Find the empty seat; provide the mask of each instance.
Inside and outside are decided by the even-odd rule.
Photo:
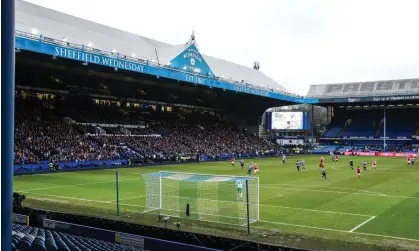
[[[119,251],[130,250],[135,251],[140,249],[129,246],[102,241],[84,237],[76,236],[59,232],[30,227],[22,225],[12,224],[12,250],[27,251]]]

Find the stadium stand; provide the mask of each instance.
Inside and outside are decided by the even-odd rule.
[[[108,115],[106,120],[97,121],[97,111],[109,108],[98,105],[83,106],[83,110],[78,106],[67,106],[66,101],[42,100],[35,97],[21,98],[17,93],[16,106],[17,115],[16,119],[15,146],[15,164],[24,166],[26,164],[38,164],[43,161],[50,161],[61,165],[66,162],[116,160],[123,159],[130,159],[136,163],[154,163],[188,161],[196,161],[196,155],[200,156],[201,160],[216,159],[226,159],[236,155],[242,157],[278,153],[279,147],[235,127],[229,123],[220,120],[212,114],[196,112],[190,113],[163,114],[156,112],[143,115],[141,119],[141,125],[147,124],[144,128],[102,127],[103,134],[91,134],[101,128],[87,125],[78,125],[77,117],[70,118],[71,114],[66,114],[61,107],[65,107],[75,114],[83,114],[82,122],[107,123],[113,123],[124,120],[128,124],[139,124],[137,119],[132,120],[125,115],[121,107],[107,110]],[[24,167],[18,170],[24,171]]]
[[[399,110],[387,110],[387,127],[386,136],[391,137],[410,137],[416,133],[416,130],[419,124],[419,118],[415,115],[409,110]],[[378,131],[378,136],[384,136],[383,126],[381,126]]]
[[[36,251],[57,250],[68,250],[81,251],[96,250],[119,251],[132,251],[141,250],[141,249],[124,245],[102,241],[84,237],[71,235],[54,231],[46,230],[39,228],[15,224],[13,224],[12,241],[13,250],[23,250],[21,251],[30,250]]]
[[[312,153],[318,153],[327,154],[331,152],[334,152],[340,147],[336,145],[317,145],[319,146],[314,146],[312,149]]]
[[[365,137],[384,136],[383,119],[383,111],[377,111],[368,110],[362,111],[356,110],[352,111],[348,110],[346,112],[342,112],[343,116],[336,116],[333,122],[329,126],[328,130],[324,133],[323,137],[328,137],[332,138],[342,136],[350,137],[352,136]],[[415,116],[412,116],[412,111],[408,110],[396,109],[398,110],[388,110],[386,115],[387,123],[387,137],[410,137],[415,134],[418,122],[419,122]]]
[[[13,224],[13,238],[12,243],[18,250],[38,251],[51,250],[95,250],[99,251],[106,250],[144,250],[157,251],[169,249],[176,251],[188,250],[195,251],[238,250],[236,251],[254,250],[275,251],[273,250],[292,251],[307,251],[310,249],[305,249],[261,243],[245,239],[235,239],[212,235],[198,234],[191,233],[177,229],[143,225],[126,222],[70,214],[23,207],[13,209],[24,217],[30,214],[29,218],[30,226],[26,226],[21,224]],[[269,234],[275,235],[278,233],[274,232]],[[24,247],[24,249],[19,249],[19,247]]]
[[[346,137],[356,136],[363,137],[374,136],[374,132],[376,131],[377,125],[376,127],[377,124],[374,118],[369,115],[373,114],[367,111],[347,111],[346,115],[348,116],[348,120],[346,120],[345,128],[341,134],[341,136]]]
[[[416,115],[419,108],[417,102],[419,90],[419,79],[402,79],[398,80],[374,81],[367,82],[318,85],[311,85],[307,96],[319,98],[319,103],[328,108],[328,120],[326,128],[320,138],[320,146],[312,150],[313,154],[328,150],[330,145],[336,147],[336,151],[341,153],[350,152],[369,152],[374,153],[387,152],[400,153],[417,152],[418,144],[418,132],[419,121]]]
[[[338,137],[342,129],[342,126],[337,124],[332,124],[334,125],[329,125],[329,128],[327,130],[323,135],[324,137],[328,137],[333,138]]]

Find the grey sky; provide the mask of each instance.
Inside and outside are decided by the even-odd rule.
[[[349,1],[339,0],[261,0],[257,1],[237,0],[214,0],[210,1],[184,0],[120,0],[116,1],[94,0],[27,0],[27,1],[89,20],[172,44],[182,44],[187,42],[193,27],[201,52],[250,67],[253,61],[259,61],[263,72],[291,91],[305,95],[310,85],[343,82],[411,78],[419,78],[419,1],[411,0],[353,0]]]

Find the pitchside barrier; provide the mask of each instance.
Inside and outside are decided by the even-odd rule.
[[[58,163],[59,170],[69,170],[73,169],[75,170],[79,169],[96,168],[103,168],[116,167],[126,165],[128,165],[128,159],[120,159],[116,160],[107,160],[91,161],[87,160],[81,161],[67,161]],[[19,173],[25,173],[44,172],[48,171],[50,162],[48,161],[41,161],[40,163],[32,164],[15,164],[13,167],[14,173],[18,174]]]
[[[388,157],[403,157],[408,158],[406,157],[416,158],[418,157],[418,153],[414,152],[403,152],[399,153],[393,152],[366,152],[354,151],[350,152],[348,151],[343,153],[344,155],[357,156],[369,156]]]
[[[141,250],[155,251],[168,250],[174,251],[178,250],[193,251],[218,251],[218,249],[214,249],[192,245],[158,239],[136,235],[118,232],[102,229],[90,227],[74,224],[57,221],[47,219],[43,219],[43,228],[48,229],[55,230],[59,232],[63,232],[69,234],[91,238],[99,240],[133,246],[138,248]]]
[[[126,159],[119,159],[115,160],[108,160],[92,161],[88,160],[78,161],[71,161],[59,162],[58,165],[60,171],[72,171],[85,170],[100,169],[120,167],[128,166],[130,160]],[[41,173],[49,171],[49,161],[40,161],[39,163],[31,164],[14,164],[13,169],[15,175],[30,174]],[[217,156],[209,156],[203,155],[199,156],[199,162],[214,161],[218,161],[229,160],[236,156],[231,154],[225,154]],[[262,158],[269,157],[278,156],[278,153],[273,151],[269,151],[258,155],[254,154],[244,154],[237,157],[240,158],[247,159],[252,158]],[[189,157],[185,157],[181,159],[185,162],[165,163],[158,163],[136,164],[133,166],[150,166],[154,165],[177,164],[195,162],[197,158]]]

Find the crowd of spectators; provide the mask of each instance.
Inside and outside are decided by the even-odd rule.
[[[142,123],[148,125],[144,128],[138,128],[104,127],[102,133],[98,133],[98,128],[93,126],[72,124],[68,121],[58,112],[56,107],[47,102],[43,102],[35,98],[16,99],[15,163],[37,163],[43,160],[55,162],[89,160],[131,159],[140,162],[170,162],[188,159],[196,160],[197,156],[205,155],[211,158],[217,158],[224,155],[236,155],[261,154],[267,151],[279,150],[277,146],[237,128],[227,122],[223,122],[214,115],[206,114],[187,114],[172,113],[165,116],[161,113],[144,116]],[[108,119],[111,123],[119,122],[113,118]],[[94,122],[95,117],[87,119],[87,121]],[[78,121],[72,117],[70,121]],[[115,116],[120,117],[120,111]]]

